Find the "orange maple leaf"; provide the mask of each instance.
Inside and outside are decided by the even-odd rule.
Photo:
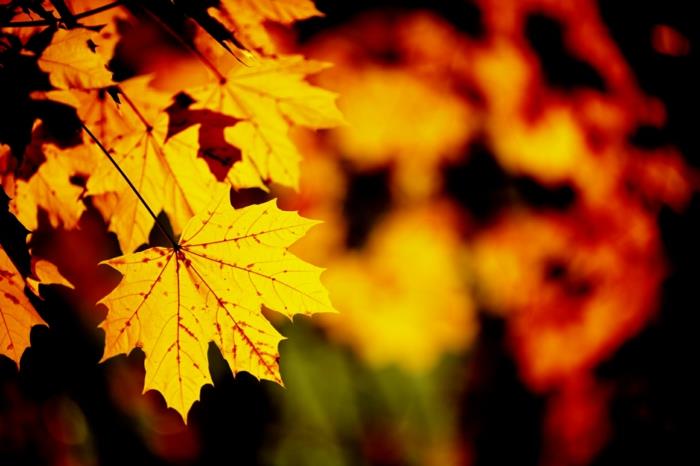
[[[24,293],[25,282],[22,277],[9,258],[2,246],[0,246],[0,354],[4,354],[17,363],[19,363],[22,353],[30,345],[29,336],[30,330],[32,326],[44,323]]]
[[[217,345],[234,372],[247,371],[258,377],[281,382],[278,365],[278,345],[282,337],[260,312],[263,305],[290,317],[297,313],[334,312],[333,307],[320,280],[321,269],[305,262],[288,252],[287,248],[317,222],[278,209],[272,201],[235,210],[230,205],[228,188],[219,187],[215,196],[215,202],[189,222],[176,248],[152,248],[142,252],[109,260],[104,262],[124,274],[121,283],[101,302],[110,310],[102,326],[106,334],[104,359],[141,346],[146,355],[146,376],[144,390],[155,389],[163,394],[168,404],[185,417],[192,403],[198,399],[200,388],[211,380],[207,367],[207,347],[211,340]]]

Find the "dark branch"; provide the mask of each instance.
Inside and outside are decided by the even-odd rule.
[[[45,19],[41,20],[8,22],[0,25],[1,28],[20,27],[26,27],[49,26],[56,25],[57,21],[51,21]],[[73,19],[77,21],[77,20],[95,15],[119,6],[122,4],[122,0],[118,0],[106,4],[102,6],[73,15]]]

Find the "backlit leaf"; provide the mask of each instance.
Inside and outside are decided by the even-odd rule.
[[[37,61],[42,70],[48,73],[52,84],[59,89],[88,89],[105,87],[112,84],[111,73],[107,70],[105,58],[96,52],[95,40],[99,41],[98,34],[85,29],[75,29],[71,30],[57,30],[50,45],[46,48]]]
[[[244,0],[222,0],[212,13],[217,18],[234,32],[239,40],[247,47],[254,49],[260,49],[267,52],[274,52],[275,46],[263,24],[268,21],[284,24],[290,24],[295,21],[321,15],[311,0],[264,0],[260,1]]]
[[[397,210],[373,231],[366,247],[361,252],[352,251],[333,259],[327,274],[327,285],[340,313],[336,319],[328,319],[326,325],[338,339],[348,342],[369,363],[380,367],[394,364],[408,371],[418,373],[425,372],[434,367],[445,354],[464,352],[473,342],[478,329],[475,307],[460,266],[460,245],[455,231],[452,211],[445,205],[434,204],[427,208],[415,208],[403,211]]]
[[[75,228],[85,207],[81,200],[84,188],[71,182],[71,176],[89,173],[96,163],[90,143],[64,150],[47,143],[43,148],[43,153],[46,159],[39,167],[36,173],[28,180],[16,180],[14,186],[14,194],[9,206],[11,211],[28,230],[36,230],[38,226],[38,217],[40,209],[45,213],[50,224],[54,227],[62,226],[67,229]]]
[[[157,90],[149,85],[154,77],[150,75],[135,77],[119,83],[118,87],[60,90],[43,93],[44,98],[74,107],[81,121],[94,132],[103,144],[108,144],[116,138],[143,129],[143,124],[136,113],[124,102],[124,95],[131,99],[144,117],[150,120],[155,120],[160,112],[171,103],[171,95]],[[116,102],[111,93],[119,99],[120,103]]]
[[[327,66],[319,62],[307,61],[297,55],[276,59],[259,58],[256,64],[249,66],[238,65],[233,67],[224,80],[213,82],[205,86],[187,91],[196,101],[192,108],[206,108],[242,120],[235,126],[227,131],[226,140],[243,151],[243,160],[234,164],[231,173],[234,187],[260,187],[263,182],[270,181],[293,187],[298,185],[298,163],[300,156],[288,135],[290,123],[315,129],[334,127],[343,123],[343,118],[335,104],[336,94],[314,86],[305,81],[306,75],[323,70]]]
[[[62,285],[68,288],[75,289],[74,285],[62,275],[55,264],[44,259],[40,259],[32,258],[32,276],[27,278],[26,282],[29,289],[37,296],[41,296],[39,288],[39,285]]]
[[[25,282],[9,258],[2,246],[0,244],[0,353],[7,356],[18,364],[23,351],[29,346],[29,334],[32,326],[44,323],[25,295],[24,290]]]
[[[213,204],[190,221],[181,237],[178,249],[155,248],[105,261],[124,276],[120,284],[102,301],[110,310],[102,327],[106,333],[105,358],[128,352],[135,347],[141,347],[146,355],[146,371],[145,390],[156,389],[163,394],[168,404],[185,417],[192,403],[199,398],[199,388],[211,381],[207,361],[207,346],[211,340],[218,346],[234,372],[247,371],[257,377],[281,382],[278,365],[278,344],[282,338],[261,313],[262,305],[289,316],[298,313],[331,312],[333,308],[320,281],[321,269],[304,262],[288,252],[287,248],[316,223],[289,212],[280,211],[272,201],[235,210],[230,205],[228,189],[219,188]]]
[[[198,126],[191,127],[166,141],[169,119],[163,114],[151,129],[145,127],[115,141],[113,145],[113,157],[156,214],[162,210],[167,213],[174,229],[179,232],[187,221],[199,210],[205,207],[216,181],[203,159],[197,157],[198,144],[197,137]],[[143,207],[110,161],[105,158],[88,181],[88,194],[95,195],[118,193],[117,201],[106,217],[110,223],[110,230],[117,234],[123,251],[129,252],[147,241],[148,235],[154,224],[153,219]]]

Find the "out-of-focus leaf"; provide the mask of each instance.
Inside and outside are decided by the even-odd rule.
[[[87,175],[96,164],[97,160],[91,144],[84,144],[71,149],[63,150],[51,144],[45,144],[43,148],[43,153],[46,159],[28,181],[17,179],[14,183],[14,191],[13,198],[10,203],[10,211],[15,214],[22,224],[30,230],[35,230],[38,226],[39,209],[45,212],[50,223],[53,227],[62,226],[67,229],[75,228],[85,207],[81,200],[84,188],[71,182],[72,177],[79,174]]]
[[[210,11],[212,15],[233,31],[240,42],[249,49],[259,49],[267,53],[275,52],[275,44],[265,28],[266,21],[284,24],[290,24],[295,21],[321,15],[311,0],[264,0],[260,1],[248,0],[220,0],[218,6]]]
[[[434,206],[432,211],[424,210],[396,213],[375,230],[366,249],[360,253],[351,253],[331,263],[327,276],[328,287],[341,313],[337,318],[328,321],[328,325],[339,339],[349,342],[366,359],[372,364],[383,366],[394,364],[415,372],[430,370],[445,353],[459,353],[467,349],[475,337],[477,328],[474,305],[464,277],[460,272],[460,246],[450,218],[450,210],[444,206]]]

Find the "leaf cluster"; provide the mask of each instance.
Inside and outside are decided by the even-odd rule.
[[[268,192],[271,184],[298,187],[300,155],[289,133],[296,127],[321,129],[343,124],[332,93],[312,84],[306,79],[329,65],[281,53],[265,25],[270,22],[282,24],[320,14],[309,0],[196,2],[188,0],[141,2],[101,2],[90,0],[14,1],[0,8],[0,90],[4,104],[0,137],[0,182],[10,199],[9,210],[33,235],[43,229],[79,229],[86,211],[98,211],[125,255],[105,262],[123,275],[120,284],[100,302],[107,307],[105,359],[141,347],[146,354],[147,379],[145,389],[157,389],[184,418],[203,385],[211,382],[207,368],[207,344],[216,342],[234,372],[245,371],[280,383],[277,346],[282,336],[261,314],[262,306],[293,316],[334,310],[320,281],[320,269],[293,256],[287,249],[315,223],[279,209],[273,202],[233,209],[229,196],[231,189],[257,188]],[[43,322],[24,295],[25,284],[38,293],[37,283],[69,284],[52,264],[35,261],[31,283],[0,249],[3,299],[1,304],[0,351],[17,361],[28,344],[29,327]],[[154,227],[167,237],[170,247],[144,248]],[[168,52],[185,69],[181,72],[156,64]],[[129,44],[134,34],[146,38],[137,51]],[[200,79],[191,80],[193,66],[204,73]],[[150,66],[130,66],[140,61]]]

